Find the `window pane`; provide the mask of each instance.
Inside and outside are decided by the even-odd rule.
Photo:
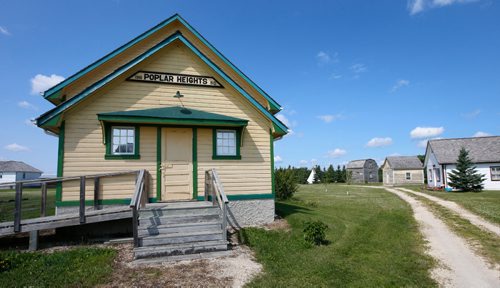
[[[236,131],[226,130],[218,130],[216,136],[217,134],[217,139],[216,143],[217,147],[216,149],[217,155],[226,156],[235,156],[236,154]]]
[[[111,145],[113,154],[134,154],[135,139],[134,134],[135,136],[135,129],[127,127],[119,128],[121,127],[112,128],[112,141]]]

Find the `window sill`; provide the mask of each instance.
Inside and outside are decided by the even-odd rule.
[[[105,156],[105,160],[131,160],[140,159],[140,155],[139,154],[127,155],[120,155],[106,154]]]
[[[221,156],[213,155],[212,158],[212,160],[241,160],[241,155],[231,156]]]

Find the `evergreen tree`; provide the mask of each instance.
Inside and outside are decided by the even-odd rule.
[[[322,179],[323,174],[320,166],[318,165],[316,165],[313,169],[315,170],[315,174],[313,183],[320,183]]]
[[[347,174],[345,165],[343,165],[342,168],[340,175],[341,176],[340,178],[340,182],[342,183],[346,183],[346,178]]]
[[[326,170],[324,178],[326,183],[333,183],[334,181],[335,173],[335,169],[334,171],[333,165],[330,164],[327,170]]]
[[[462,148],[459,153],[457,161],[456,168],[449,173],[449,183],[450,187],[454,188],[461,191],[481,191],[483,188],[483,184],[482,184],[485,179],[484,175],[478,173],[469,156],[469,152],[464,148]]]

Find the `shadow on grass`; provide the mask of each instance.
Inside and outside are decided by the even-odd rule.
[[[311,210],[302,206],[295,205],[288,203],[280,202],[276,202],[275,204],[276,212],[279,216],[285,218],[289,216],[290,215],[297,213],[310,214],[309,211],[311,211]]]

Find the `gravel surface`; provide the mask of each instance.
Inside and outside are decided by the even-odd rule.
[[[408,195],[404,192],[391,188],[384,188],[388,191],[395,194],[408,203],[409,203],[414,212],[414,216],[420,225],[421,231],[428,242],[429,254],[440,263],[432,272],[432,277],[439,283],[441,287],[455,287],[459,288],[480,287],[500,287],[500,269],[490,267],[485,260],[474,252],[465,240],[453,233],[446,225],[446,224],[433,214],[424,204]]]

